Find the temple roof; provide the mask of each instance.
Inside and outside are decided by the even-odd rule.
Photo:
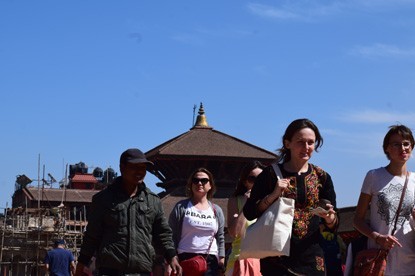
[[[231,136],[211,128],[192,128],[191,130],[176,137],[147,152],[145,156],[151,160],[155,157],[168,156],[195,156],[220,157],[253,158],[275,159],[277,156],[270,152]]]
[[[152,161],[156,158],[161,158],[169,156],[196,157],[213,158],[211,157],[222,158],[255,159],[271,160],[276,159],[277,155],[261,148],[214,129],[208,125],[204,114],[203,105],[201,104],[199,111],[199,115],[195,124],[189,131],[169,140],[162,144],[146,152],[146,157]]]

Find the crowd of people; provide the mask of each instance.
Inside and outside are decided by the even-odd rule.
[[[310,162],[312,155],[323,146],[323,138],[317,126],[310,119],[297,119],[289,124],[283,135],[276,163],[283,177],[277,177],[272,165],[265,166],[254,160],[243,168],[235,191],[228,201],[227,212],[227,231],[233,239],[230,255],[225,253],[225,218],[223,210],[212,201],[216,188],[214,177],[207,168],[199,168],[190,175],[185,187],[187,198],[178,202],[167,220],[159,197],[146,187],[144,182],[147,166],[152,164],[139,149],[129,149],[122,153],[120,159],[121,175],[108,188],[94,195],[88,217],[88,221],[74,275],[79,276],[86,275],[91,258],[96,258],[97,275],[182,275],[189,276],[196,275],[182,269],[183,262],[201,255],[208,265],[204,275],[353,275],[353,259],[358,245],[349,245],[345,268],[346,247],[337,234],[339,219],[334,185],[330,174],[320,167]],[[411,156],[415,143],[411,130],[403,125],[393,125],[384,137],[383,150],[389,162],[386,166],[370,170],[363,181],[354,219],[354,226],[364,238],[362,248],[382,248],[389,251],[385,275],[415,275],[415,175],[408,171],[407,162]],[[280,196],[295,200],[289,256],[266,257],[261,259],[240,259],[240,246],[248,226],[256,221]],[[164,260],[165,268],[156,273],[155,266],[156,253]],[[68,274],[75,264],[70,257],[65,263]],[[48,267],[52,268],[51,262],[54,258],[48,257]]]

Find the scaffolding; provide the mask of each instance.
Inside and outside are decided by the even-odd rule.
[[[83,233],[87,224],[84,206],[84,212],[78,213],[78,218],[76,212],[71,213],[63,205],[52,208],[18,208],[4,209],[4,217],[0,220],[1,232],[0,265],[0,275],[7,276],[47,275],[44,265],[44,258],[47,251],[52,248],[55,240],[60,239],[64,239],[66,243],[66,248],[71,251],[76,261],[82,242]]]

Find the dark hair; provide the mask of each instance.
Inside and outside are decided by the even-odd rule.
[[[235,190],[233,196],[244,195],[247,191],[247,189],[245,185],[245,180],[246,182],[247,178],[251,172],[252,171],[257,168],[263,169],[266,167],[262,163],[256,160],[255,160],[248,163],[244,166],[242,170]]]
[[[285,140],[291,141],[296,132],[300,130],[305,128],[309,128],[314,131],[316,138],[315,151],[318,152],[318,148],[320,148],[323,144],[323,138],[320,133],[318,128],[317,127],[311,120],[304,118],[303,119],[299,119],[295,120],[289,124],[282,138],[282,147],[278,150],[279,154],[278,158],[278,162],[283,161],[284,163],[290,161],[291,159],[291,154],[290,150],[285,147]]]
[[[198,168],[192,173],[188,179],[186,186],[186,194],[189,198],[193,198],[192,181],[193,177],[199,172],[207,173],[211,187],[207,194],[207,197],[209,200],[214,197],[213,196],[216,191],[216,186],[214,182],[213,176],[211,172],[205,168]]]
[[[390,139],[393,135],[397,134],[401,136],[403,139],[407,139],[410,140],[411,144],[411,148],[413,151],[415,144],[414,146],[415,143],[413,135],[411,129],[404,125],[398,124],[397,125],[393,125],[389,127],[389,130],[385,136],[383,142],[383,150],[386,155],[388,159],[390,159],[389,155],[386,150],[388,146],[390,143]]]

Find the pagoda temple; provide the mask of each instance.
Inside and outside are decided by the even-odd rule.
[[[199,167],[203,167],[211,171],[214,177],[217,188],[213,201],[221,206],[226,216],[227,204],[227,200],[232,194],[237,184],[240,173],[245,164],[253,160],[257,160],[267,165],[274,161],[278,155],[219,131],[208,125],[204,109],[201,103],[195,124],[189,131],[169,140],[162,144],[146,152],[146,157],[155,164],[148,168],[149,172],[158,177],[161,181],[155,185],[166,190],[160,194],[167,218],[176,202],[185,197],[185,188],[187,180],[191,173]]]

